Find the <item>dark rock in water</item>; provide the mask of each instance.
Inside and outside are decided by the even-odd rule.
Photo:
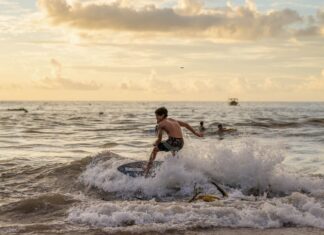
[[[16,109],[7,109],[7,111],[22,111],[26,113],[28,113],[28,110],[24,108],[20,108]]]

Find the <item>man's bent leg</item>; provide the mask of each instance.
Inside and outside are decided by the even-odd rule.
[[[154,161],[159,150],[157,147],[153,147],[155,148],[153,149],[151,154],[150,157],[149,161],[144,172],[145,176],[146,177],[147,177],[150,170]]]

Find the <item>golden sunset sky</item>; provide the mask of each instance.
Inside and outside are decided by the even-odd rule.
[[[230,97],[237,97],[243,101],[324,101],[324,0],[290,0],[285,1],[265,0],[260,1],[184,0],[0,0],[0,100],[106,100],[225,101]]]

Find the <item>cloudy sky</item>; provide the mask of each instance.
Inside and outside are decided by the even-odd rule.
[[[230,97],[236,97],[245,101],[324,101],[324,0],[289,0],[285,1],[265,0],[260,1],[224,0],[0,0],[0,100],[162,100],[225,101]]]

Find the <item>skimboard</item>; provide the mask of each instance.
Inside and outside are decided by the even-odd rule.
[[[118,170],[119,171],[124,174],[133,177],[139,177],[144,176],[144,171],[146,167],[148,162],[146,161],[135,161],[137,162],[133,162],[125,164],[122,165],[117,168]],[[160,167],[163,162],[161,161],[154,161],[152,167],[150,171],[150,176],[154,176],[154,171],[158,168]]]

